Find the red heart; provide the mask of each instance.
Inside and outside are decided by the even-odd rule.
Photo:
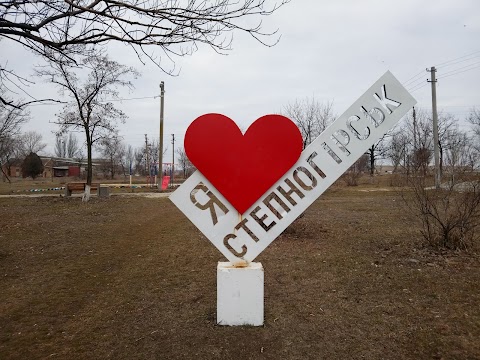
[[[282,176],[296,163],[302,151],[302,137],[296,125],[286,117],[279,115],[266,115],[256,120],[244,134],[230,118],[220,114],[207,114],[199,117],[192,122],[188,128],[185,137],[185,150],[189,159],[197,168],[231,204],[241,215],[254,203]]]

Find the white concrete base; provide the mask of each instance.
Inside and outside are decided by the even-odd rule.
[[[228,262],[219,262],[217,268],[217,325],[238,326],[243,325],[258,326],[262,326],[264,322],[264,270],[261,263],[251,263],[246,267],[234,267],[232,263]]]

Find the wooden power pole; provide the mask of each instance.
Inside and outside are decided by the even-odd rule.
[[[161,81],[160,86],[160,126],[159,143],[159,147],[158,151],[159,151],[158,157],[159,161],[158,168],[158,183],[157,187],[160,191],[162,189],[163,177],[163,133],[164,111],[164,83],[165,82]]]
[[[175,136],[176,135],[172,134],[172,168],[171,185],[173,189],[174,173],[174,167],[175,161],[174,163],[175,153]]]
[[[431,83],[432,93],[432,110],[433,124],[434,146],[434,150],[435,172],[435,188],[438,189],[440,188],[441,180],[440,166],[439,159],[439,144],[438,121],[437,105],[436,96],[436,83],[437,81],[435,75],[436,70],[434,66],[426,72],[430,71],[431,76],[431,80],[428,81]]]

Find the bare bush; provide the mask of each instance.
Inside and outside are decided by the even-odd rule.
[[[427,186],[424,177],[413,177],[409,179],[409,183],[411,191],[402,193],[404,201],[414,214],[418,216],[422,224],[421,233],[428,244],[434,248],[457,249],[466,249],[475,244],[479,237],[477,229],[480,225],[480,181],[464,176],[457,175],[457,181],[445,184],[439,189]]]
[[[363,154],[342,176],[343,181],[345,182],[347,186],[358,186],[358,181],[364,174],[367,169],[367,165],[369,160],[369,156],[367,154]]]

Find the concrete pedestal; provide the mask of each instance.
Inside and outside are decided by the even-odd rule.
[[[107,186],[98,186],[97,191],[97,196],[100,197],[109,197],[109,187]]]
[[[255,326],[262,326],[264,322],[264,270],[261,263],[250,263],[245,267],[235,267],[229,262],[219,262],[217,268],[217,324],[221,325],[234,326],[246,325]]]

